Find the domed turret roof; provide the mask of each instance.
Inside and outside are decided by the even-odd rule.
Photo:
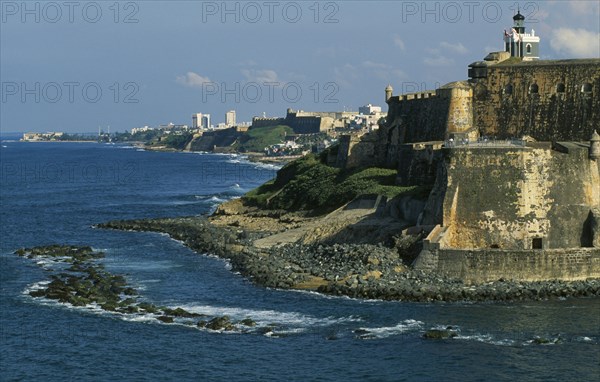
[[[597,131],[594,131],[590,140],[593,142],[600,142],[600,133],[599,135]]]
[[[393,89],[391,85],[392,84],[388,84],[388,85],[385,90],[388,91],[393,91]]]
[[[513,16],[513,20],[517,21],[518,20],[525,20],[525,18],[521,13],[520,15],[520,11],[519,10],[515,16]]]

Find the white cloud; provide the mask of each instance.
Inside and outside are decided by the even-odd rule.
[[[454,52],[455,53],[464,54],[468,53],[468,49],[461,43],[460,42],[456,43],[451,43],[443,41],[439,44],[441,46],[440,47],[448,51]]]
[[[238,66],[247,67],[257,66],[258,64],[257,62],[251,59],[247,59],[249,60],[245,60],[239,63],[238,62]]]
[[[260,84],[281,82],[279,78],[277,73],[273,70],[262,70],[248,69],[244,69],[240,72],[246,77],[247,82],[254,82]]]
[[[358,80],[358,71],[356,67],[348,63],[347,62],[344,66],[340,67],[335,67],[333,70],[334,79],[337,84],[341,87],[348,88],[352,88],[354,83]]]
[[[452,65],[454,64],[454,60],[450,58],[448,58],[444,56],[437,56],[439,57],[435,57],[425,58],[423,61],[425,65],[432,66],[447,66]]]
[[[531,23],[528,25],[533,26],[539,22],[545,22],[551,15],[551,13],[546,9],[537,9],[535,13],[531,15],[529,20],[525,21]]]
[[[443,41],[438,44],[438,47],[430,48],[425,48],[425,51],[433,57],[427,57],[423,59],[423,63],[428,66],[442,66],[453,65],[455,61],[453,58],[447,57],[442,52],[446,52],[452,55],[460,54],[462,55],[468,53],[468,50],[461,42],[451,43]]]
[[[573,57],[600,57],[600,33],[593,32],[583,29],[559,28],[554,30],[550,41],[551,48],[556,52],[566,54]]]
[[[393,67],[387,64],[375,62],[368,60],[360,64],[367,70],[369,74],[378,78],[385,81],[402,80],[407,78],[406,74],[402,70],[393,68]]]
[[[176,82],[184,86],[191,87],[202,87],[204,84],[212,82],[208,77],[204,77],[196,73],[192,72],[188,72],[185,76],[177,76]]]
[[[486,45],[483,51],[486,56],[488,53],[502,51],[504,50],[502,46],[496,46]]]
[[[574,1],[572,0],[568,2],[569,6],[574,13],[582,15],[593,13],[597,13],[599,4],[595,1],[591,1],[587,0],[583,1]]]
[[[405,72],[398,68],[388,64],[369,60],[367,60],[355,65],[348,63],[342,66],[333,68],[334,81],[341,87],[346,88],[355,88],[360,81],[360,85],[366,81],[373,82],[373,77],[386,83],[398,81],[405,81],[408,77]]]
[[[403,40],[401,39],[399,35],[395,34],[393,36],[393,41],[395,46],[396,46],[401,49],[400,50],[404,51],[405,49],[405,44]]]
[[[381,63],[378,63],[368,60],[362,63],[363,66],[367,68],[371,68],[382,69],[389,68],[389,65]]]

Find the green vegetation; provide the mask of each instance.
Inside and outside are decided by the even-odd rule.
[[[523,58],[521,57],[510,57],[510,58],[499,63],[499,64],[504,65],[508,65],[519,64],[523,62]]]
[[[249,129],[248,132],[240,137],[239,141],[234,144],[233,149],[234,149],[240,152],[263,152],[265,148],[275,144],[281,143],[285,140],[285,136],[293,133],[293,130],[289,126],[280,125],[274,126],[257,127]]]
[[[151,130],[135,132],[137,133],[133,134],[126,131],[125,133],[115,133],[113,140],[116,142],[125,142],[129,141],[129,142],[133,141],[138,142],[149,142],[158,139],[162,133],[162,131],[158,129],[151,129]]]
[[[391,169],[375,168],[348,170],[330,167],[323,163],[327,153],[323,153],[320,158],[312,154],[290,163],[279,171],[276,178],[249,192],[242,198],[246,203],[264,208],[289,210],[294,211],[300,210],[311,211],[318,214],[333,211],[358,196],[365,195],[379,194],[392,198],[402,194],[411,194],[419,197],[426,196],[423,189],[418,187],[402,187],[395,185],[396,171]]]
[[[73,134],[65,133],[61,136],[56,138],[56,140],[63,141],[97,141],[98,139],[99,138],[95,135],[85,134],[79,134],[75,133]]]
[[[167,136],[162,138],[160,141],[161,144],[167,147],[179,150],[183,150],[186,146],[193,138],[193,134],[189,133],[183,134],[171,134]]]

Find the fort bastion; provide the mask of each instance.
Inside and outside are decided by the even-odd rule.
[[[511,38],[505,37],[507,51],[490,53],[485,59],[469,65],[467,80],[450,83],[432,91],[394,96],[391,85],[384,90],[389,114],[378,130],[360,137],[342,137],[335,164],[340,167],[378,166],[398,169],[397,183],[406,186],[417,185],[429,187],[431,192],[417,223],[427,235],[423,250],[415,262],[416,268],[433,270],[469,282],[485,282],[499,279],[542,280],[553,279],[574,280],[600,276],[600,136],[595,132],[600,130],[600,59],[539,60],[527,56],[527,52],[537,52],[537,47],[521,46]]]

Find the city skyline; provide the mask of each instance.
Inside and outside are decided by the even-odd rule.
[[[110,125],[114,132],[146,125],[154,126],[169,122],[191,124],[192,113],[211,114],[215,125],[230,110],[236,110],[238,120],[249,121],[255,116],[282,116],[287,108],[320,111],[354,109],[369,104],[384,106],[384,88],[390,82],[395,94],[434,89],[451,81],[467,79],[467,64],[482,59],[488,52],[503,50],[503,31],[510,28],[517,8],[526,16],[525,25],[540,37],[540,59],[600,57],[599,6],[597,2],[290,2],[226,2],[175,2],[147,1],[119,3],[72,2],[68,9],[63,3],[25,2],[2,2],[0,42],[0,78],[2,82],[0,125],[2,132],[48,131],[85,132]]]

